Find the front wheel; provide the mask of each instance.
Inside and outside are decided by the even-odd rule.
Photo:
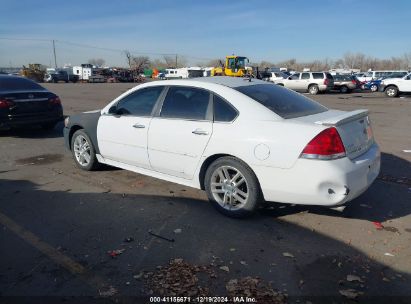
[[[205,188],[208,197],[218,211],[228,216],[238,218],[246,217],[252,215],[256,208],[261,197],[261,190],[257,179],[253,171],[243,162],[233,157],[222,157],[213,162],[206,171],[205,180]]]
[[[385,92],[388,97],[397,97],[398,95],[398,89],[394,86],[390,86],[386,88]]]
[[[82,130],[78,130],[73,134],[71,142],[71,149],[73,157],[77,166],[82,169],[88,171],[94,170],[98,168],[99,164],[97,160],[94,147],[89,137],[85,131],[81,129]]]
[[[308,89],[308,90],[311,95],[316,95],[317,93],[318,95],[319,89],[318,85],[311,85]]]
[[[378,86],[374,84],[372,86],[371,84],[370,90],[373,92],[377,92],[378,88]]]

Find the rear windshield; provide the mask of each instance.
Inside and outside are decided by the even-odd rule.
[[[248,96],[266,107],[283,118],[287,119],[316,114],[327,111],[327,108],[312,100],[298,93],[273,84],[255,84],[257,85],[242,86],[234,88],[236,90]]]
[[[0,77],[0,91],[10,91],[31,90],[36,90],[36,91],[40,90],[44,91],[45,89],[36,83],[28,79],[27,79],[20,77],[15,76],[17,77],[9,76],[11,77]]]

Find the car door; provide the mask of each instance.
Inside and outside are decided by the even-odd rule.
[[[306,73],[306,72],[301,74],[301,79],[297,81],[297,89],[300,91],[307,91],[310,83],[310,73]]]
[[[404,77],[404,78],[399,81],[398,82],[399,86],[399,90],[402,92],[411,92],[411,73]]]
[[[155,86],[141,89],[133,92],[123,98],[110,108],[109,113],[103,113],[99,120],[97,130],[97,134],[100,153],[104,158],[143,168],[150,168],[147,149],[147,136],[151,120],[154,107],[161,94],[165,87],[163,86]]]
[[[148,153],[151,166],[155,171],[187,179],[192,179],[201,157],[208,143],[212,133],[212,112],[209,92],[205,90],[198,88],[182,86],[170,86],[158,114],[152,119],[148,134]]]
[[[289,89],[297,90],[298,88],[298,84],[300,76],[300,73],[296,73],[288,77],[286,83],[286,87],[291,88]]]

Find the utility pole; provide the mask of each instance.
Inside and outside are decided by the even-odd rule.
[[[53,38],[52,43],[53,47],[54,61],[55,67],[57,70],[57,65],[56,54],[55,45],[55,41]]]
[[[179,67],[176,65],[178,64],[177,57],[178,56],[176,53],[175,58],[175,68]]]

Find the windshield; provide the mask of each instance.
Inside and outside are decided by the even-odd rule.
[[[327,108],[312,100],[298,93],[273,84],[257,84],[255,85],[242,86],[234,88],[234,89],[244,94],[258,102],[275,113],[283,118],[287,119],[316,114],[327,111]]]
[[[244,68],[246,63],[246,57],[238,57],[237,60],[237,66],[240,68]]]

